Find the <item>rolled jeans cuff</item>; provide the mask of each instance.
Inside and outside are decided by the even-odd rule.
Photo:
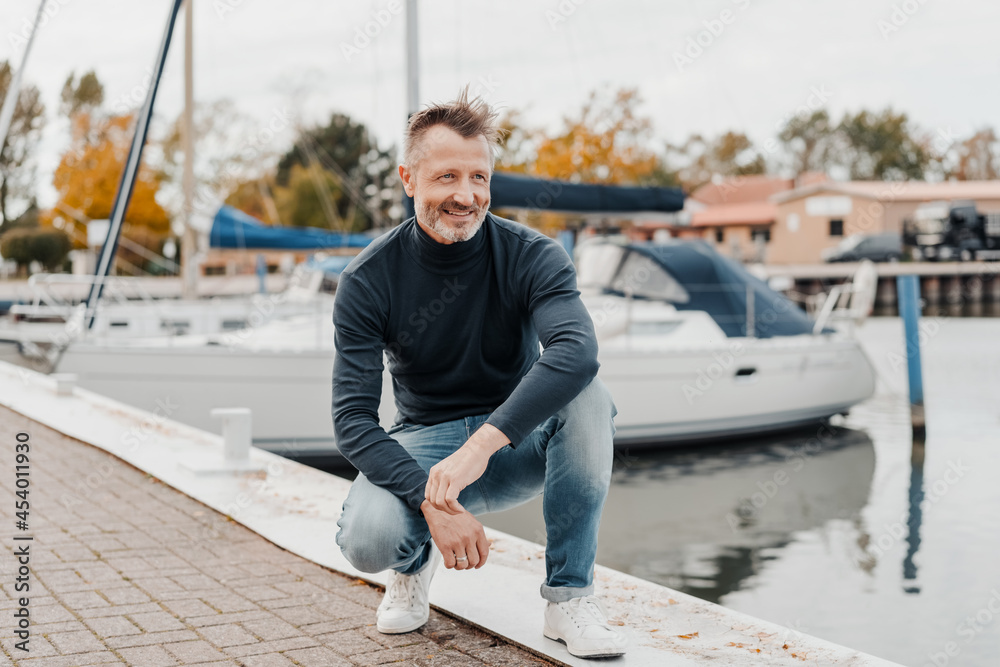
[[[556,603],[564,602],[577,597],[589,596],[594,594],[594,585],[592,584],[586,587],[551,587],[543,583],[540,587],[540,594],[545,600]]]

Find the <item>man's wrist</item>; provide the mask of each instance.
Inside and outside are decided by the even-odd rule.
[[[476,451],[486,456],[490,456],[494,453],[510,443],[510,439],[494,426],[488,423],[484,423],[472,436],[466,443]]]
[[[420,503],[419,509],[426,519],[428,514],[429,513],[439,511],[436,510],[429,500],[425,499]]]

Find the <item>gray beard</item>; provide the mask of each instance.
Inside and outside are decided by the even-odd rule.
[[[484,220],[488,209],[481,211],[474,221],[460,228],[455,228],[447,225],[441,219],[441,214],[439,210],[426,206],[421,206],[418,212],[418,219],[434,232],[451,242],[464,242],[473,238],[480,228]]]

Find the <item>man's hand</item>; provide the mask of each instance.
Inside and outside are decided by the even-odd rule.
[[[442,553],[445,567],[460,570],[478,568],[485,564],[489,553],[489,545],[482,525],[472,514],[465,512],[454,514],[434,509],[426,499],[420,507],[430,530],[433,541]]]
[[[454,514],[464,513],[465,509],[457,500],[460,492],[467,486],[478,479],[485,472],[490,456],[510,442],[503,433],[490,424],[484,424],[457,451],[439,462],[430,469],[429,476],[425,491],[425,498],[436,509]]]

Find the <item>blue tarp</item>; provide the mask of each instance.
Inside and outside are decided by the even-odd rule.
[[[675,188],[626,186],[574,183],[501,172],[495,172],[491,177],[491,209],[515,208],[564,212],[603,213],[673,212],[682,210],[685,196],[682,190]],[[404,194],[405,218],[413,216],[413,200]]]
[[[575,183],[543,179],[507,173],[497,172],[491,176],[491,208],[520,208],[569,212],[614,213],[643,212],[674,212],[682,209],[684,201],[684,192],[677,188],[625,186]]]
[[[219,248],[264,249],[315,249],[353,247],[362,248],[368,245],[373,237],[362,234],[345,234],[309,227],[268,226],[243,212],[229,206],[222,206],[215,216],[210,233],[210,247]]]

